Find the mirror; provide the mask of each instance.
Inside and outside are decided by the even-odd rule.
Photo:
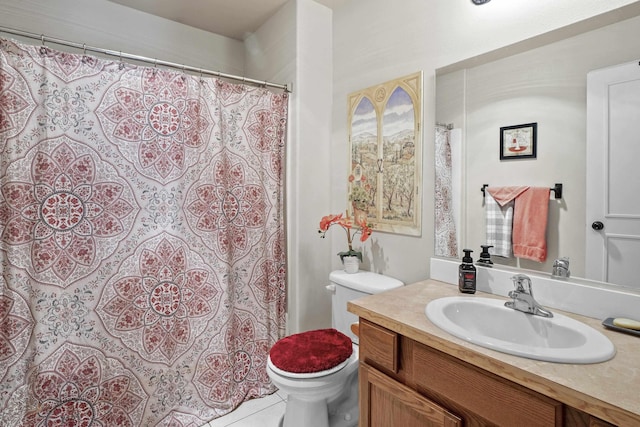
[[[640,59],[640,8],[626,7],[602,16],[490,53],[436,70],[436,123],[451,124],[458,132],[461,142],[452,141],[452,150],[460,150],[460,210],[456,228],[458,259],[463,248],[474,249],[474,260],[478,259],[481,245],[486,244],[485,207],[482,189],[483,184],[494,186],[526,185],[552,188],[557,183],[563,183],[563,198],[555,200],[551,192],[546,235],[547,247],[546,261],[540,263],[523,259],[492,257],[497,264],[551,273],[554,259],[569,256],[572,277],[585,277],[585,236],[591,229],[591,223],[586,224],[586,122],[587,118],[586,99],[587,72]],[[537,154],[535,158],[500,160],[500,128],[537,122]]]

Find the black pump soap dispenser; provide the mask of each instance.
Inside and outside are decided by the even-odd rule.
[[[459,292],[473,294],[476,292],[476,269],[473,264],[473,260],[471,256],[472,250],[466,249],[462,249],[465,254],[462,260],[462,263],[459,267]]]
[[[482,251],[479,258],[477,262],[477,265],[487,267],[492,267],[493,263],[491,259],[491,256],[488,249],[494,247],[491,245],[481,245]]]

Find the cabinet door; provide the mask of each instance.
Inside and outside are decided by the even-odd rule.
[[[563,408],[560,402],[499,377],[432,348],[416,342],[413,351],[413,379],[418,389],[435,401],[444,405],[464,417],[467,426],[485,426],[489,425],[510,427],[515,426],[539,427],[562,426]]]
[[[365,363],[361,363],[359,372],[360,378],[360,427],[387,427],[391,426],[414,427],[434,427],[438,426],[455,427],[463,426],[461,419],[404,385],[388,377]]]

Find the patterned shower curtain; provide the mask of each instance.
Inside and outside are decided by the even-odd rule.
[[[142,67],[0,39],[0,372],[0,423],[5,426],[198,426],[235,408],[243,401],[275,391],[264,369],[269,348],[285,333],[285,235],[283,225],[283,187],[287,108],[287,95],[210,78],[205,79],[152,67]]]

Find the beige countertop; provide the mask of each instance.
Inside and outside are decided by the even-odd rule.
[[[428,302],[441,297],[461,295],[456,286],[433,280],[427,280],[379,294],[365,297],[348,303],[348,310],[356,315],[471,364],[619,426],[640,426],[640,337],[609,330],[601,325],[601,319],[594,319],[558,310],[552,311],[564,314],[591,326],[606,335],[614,344],[617,352],[613,359],[602,363],[581,365],[544,362],[506,354],[481,347],[457,338],[438,328],[426,316],[424,310]],[[506,298],[479,292],[468,297]]]

